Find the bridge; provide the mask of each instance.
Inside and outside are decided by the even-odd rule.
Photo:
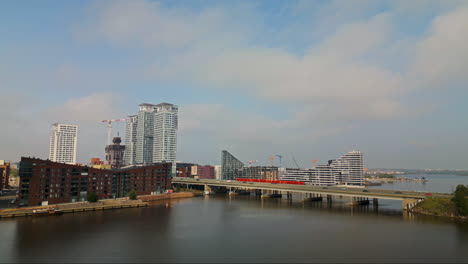
[[[229,189],[231,191],[238,191],[247,190],[254,191],[258,194],[263,194],[273,192],[279,194],[285,193],[289,199],[292,193],[301,193],[314,200],[320,200],[324,197],[330,201],[334,198],[339,197],[350,197],[352,204],[368,204],[371,198],[376,205],[378,199],[398,200],[402,201],[403,209],[410,209],[419,202],[429,197],[438,198],[451,198],[452,194],[442,193],[429,193],[410,191],[400,191],[394,190],[374,189],[350,187],[324,186],[284,184],[279,184],[252,182],[244,182],[231,180],[198,179],[175,177],[172,181],[173,185],[185,186],[191,189],[194,185],[203,187],[205,191],[211,191],[211,188],[218,187]]]

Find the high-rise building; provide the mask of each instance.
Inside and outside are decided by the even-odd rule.
[[[178,124],[178,107],[172,104],[166,103],[163,103],[156,105],[155,117],[154,122],[154,135],[153,158],[153,162],[160,162],[164,161],[174,163],[176,159],[177,134]]]
[[[359,151],[351,151],[334,160],[330,160],[329,164],[332,168],[336,169],[341,173],[341,177],[340,182],[345,184],[358,185],[363,185],[364,183],[363,158],[363,154]]]
[[[136,137],[137,131],[137,122],[138,118],[135,114],[134,116],[129,116],[126,126],[125,150],[124,153],[124,164],[136,164],[136,149],[137,135]]]
[[[113,167],[111,168],[120,168],[123,164],[124,153],[125,147],[124,145],[120,145],[121,141],[121,137],[114,137],[113,140],[113,144],[111,145],[106,146],[105,150],[106,154],[106,159],[107,163]]]
[[[78,125],[59,124],[57,123],[53,125],[53,132],[52,130],[50,141],[49,158],[51,161],[63,163],[74,164],[76,163],[77,134],[78,130]]]
[[[144,103],[139,105],[140,109],[137,115],[131,116],[129,121],[127,121],[126,134],[126,148],[124,158],[126,165],[158,163],[165,161],[175,164],[176,156],[177,135],[178,123],[178,106],[167,103],[162,103],[157,105]]]

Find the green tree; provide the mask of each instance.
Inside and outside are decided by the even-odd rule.
[[[11,168],[10,171],[10,177],[14,178],[17,177],[18,177],[18,169],[16,168]]]
[[[98,195],[94,192],[90,192],[92,193],[88,193],[87,197],[87,201],[91,203],[97,202],[98,200]]]
[[[454,203],[458,213],[463,216],[464,216],[468,215],[468,201],[465,196],[468,196],[468,187],[463,185],[457,185],[454,195],[452,199],[453,203]]]
[[[130,200],[136,200],[137,198],[137,194],[135,190],[133,188],[128,194]]]

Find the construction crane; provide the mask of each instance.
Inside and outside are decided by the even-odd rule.
[[[274,154],[273,156],[270,156],[269,159],[271,168],[272,166],[273,168],[273,162],[275,158]]]
[[[283,156],[278,154],[274,155],[279,158],[280,166],[278,167],[282,167],[282,160]]]
[[[254,160],[246,162],[248,163],[248,167],[249,167],[254,163],[258,162],[258,160]]]
[[[103,120],[100,122],[104,122],[108,124],[107,127],[108,127],[107,144],[105,145],[109,145],[111,144],[112,128],[112,122],[116,122],[125,121],[131,120],[128,118],[123,118],[121,119],[115,119],[107,120]]]
[[[297,168],[299,169],[299,166],[296,161],[294,157],[293,153],[291,153],[292,158]]]
[[[315,164],[319,161],[317,160],[312,160],[312,168],[315,168]]]

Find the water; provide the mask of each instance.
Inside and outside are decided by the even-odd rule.
[[[397,176],[400,177],[406,177],[412,179],[420,178],[424,177],[429,180],[425,183],[417,182],[404,182],[386,183],[381,186],[372,186],[368,188],[398,190],[411,191],[432,192],[453,193],[455,189],[458,184],[468,185],[468,176],[444,175],[438,175],[416,174],[410,174],[408,175]]]
[[[70,214],[52,216],[5,219],[0,221],[0,262],[203,262],[279,262],[283,263],[300,262],[402,262],[438,263],[443,262],[468,262],[468,224],[434,217],[410,215],[405,214],[399,209],[385,206],[349,207],[341,203],[304,203],[297,201],[290,202],[285,199],[259,199],[253,196],[239,196],[231,199],[225,195],[157,202],[146,208],[139,208]],[[438,190],[427,187],[436,177],[421,187],[431,191],[443,191],[442,188],[451,188],[449,182]]]

